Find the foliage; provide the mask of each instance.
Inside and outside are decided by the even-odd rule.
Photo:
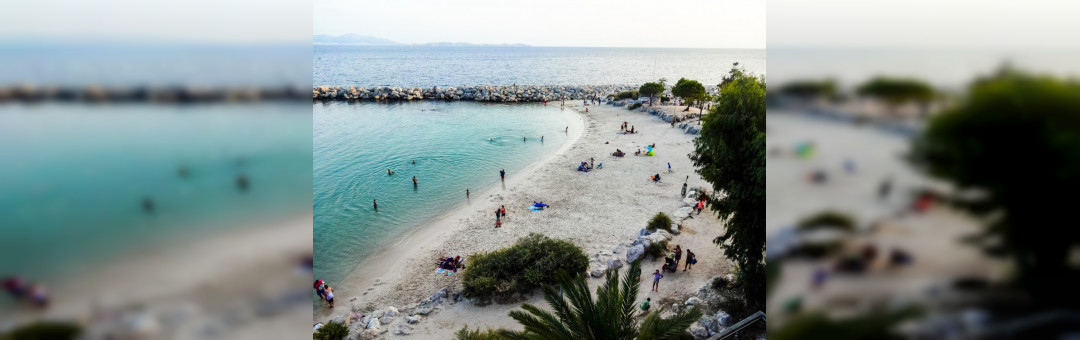
[[[665,90],[664,85],[658,82],[650,82],[642,85],[638,90],[641,95],[649,96],[650,100],[650,105],[652,105],[655,97],[659,94],[662,94]]]
[[[564,270],[571,273],[582,273],[587,269],[588,259],[582,249],[568,241],[551,239],[540,234],[533,233],[519,240],[512,246],[488,253],[470,255],[469,265],[463,275],[463,293],[466,297],[477,298],[482,302],[489,302],[492,297],[501,300],[513,299],[514,294],[523,294],[555,281],[555,271]]]
[[[498,333],[506,331],[502,329],[497,330],[487,329],[484,331],[480,331],[479,328],[475,330],[470,330],[466,324],[463,328],[455,332],[455,340],[496,340],[502,339],[504,338]]]
[[[557,290],[549,286],[544,288],[544,296],[553,313],[527,303],[522,305],[522,310],[511,311],[509,315],[524,326],[524,331],[520,332],[502,330],[500,334],[513,339],[675,339],[687,336],[686,329],[703,314],[697,307],[677,313],[668,318],[661,318],[655,310],[639,326],[635,319],[637,298],[641,272],[640,261],[634,261],[620,284],[618,271],[607,271],[605,284],[597,288],[595,301],[588,289],[588,283],[583,275],[572,278],[564,272],[558,272],[558,279],[561,289]]]
[[[1062,237],[1060,227],[1072,218],[1073,203],[1068,199],[1080,185],[1080,121],[1080,84],[1047,77],[1006,70],[993,77],[976,82],[963,102],[933,118],[923,134],[914,141],[912,160],[935,177],[953,182],[961,192],[975,192],[980,194],[952,197],[953,203],[983,220],[986,225],[984,233],[971,240],[992,255],[1010,256],[1015,262],[1018,283],[1038,305],[1080,307],[1080,295],[1075,294],[1075,287],[1080,286],[1080,271],[1069,266],[1069,254],[1080,242],[1077,237]]]
[[[822,98],[833,98],[836,94],[836,85],[835,81],[831,80],[816,81],[812,80],[801,80],[790,82],[780,87],[780,93],[791,96],[807,98],[815,97]]]
[[[348,327],[341,323],[329,322],[320,327],[314,335],[314,339],[319,340],[339,340],[343,339],[348,335],[349,331]]]
[[[760,213],[765,210],[765,108],[766,85],[763,78],[756,78],[739,69],[733,69],[730,74],[734,78],[729,83],[723,84],[719,98],[709,114],[703,117],[701,135],[695,139],[695,151],[689,155],[701,177],[712,184],[713,192],[726,194],[706,197],[711,208],[724,222],[725,228],[724,233],[713,240],[723,249],[725,256],[736,263],[740,274],[736,284],[742,288],[744,295],[752,304],[752,308],[764,309],[765,282],[764,263],[765,235],[764,216]]]
[[[835,211],[827,210],[810,216],[800,221],[798,225],[799,229],[804,230],[811,230],[819,228],[834,228],[849,231],[853,231],[855,227],[854,219],[849,215]]]
[[[770,295],[778,282],[780,278],[782,270],[782,261],[778,260],[779,259],[770,261],[767,258],[766,263],[766,296]]]
[[[663,258],[667,256],[668,250],[668,242],[669,241],[665,240],[660,242],[653,242],[649,244],[646,248],[644,252],[645,255],[651,255],[654,259]]]
[[[646,227],[650,231],[655,231],[658,229],[662,229],[666,230],[670,232],[673,221],[668,215],[662,212],[659,212],[651,218]]]
[[[623,91],[616,94],[615,93],[615,98],[620,100],[623,99],[635,99],[639,98],[638,91],[636,90],[631,90],[629,91]]]
[[[39,322],[26,325],[16,328],[5,334],[0,334],[0,340],[51,340],[55,339],[59,340],[76,339],[81,332],[81,328],[76,324],[64,322]]]
[[[700,83],[698,81],[681,78],[672,89],[672,95],[683,98],[687,104],[687,109],[689,109],[692,103],[703,101],[706,99],[706,92],[704,86]]]
[[[660,99],[662,103],[665,103],[670,102],[671,98],[667,96],[661,96]]]
[[[643,106],[642,105],[641,103],[634,103],[630,105],[629,104],[627,109],[630,110],[635,110]]]
[[[789,321],[781,328],[767,335],[768,339],[777,340],[800,339],[826,339],[849,340],[874,339],[904,339],[892,330],[905,320],[918,316],[922,313],[917,308],[909,308],[893,311],[876,310],[843,320],[834,320],[821,313],[815,313],[800,315]]]
[[[908,101],[914,101],[922,103],[927,102],[933,98],[935,94],[933,88],[924,82],[912,79],[881,77],[876,77],[858,87],[857,93],[862,96],[867,96],[877,98],[882,100],[890,106],[894,107]]]

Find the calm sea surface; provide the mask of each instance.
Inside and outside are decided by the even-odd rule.
[[[48,104],[25,105],[13,104],[0,105],[0,193],[0,275],[18,274],[35,281],[59,277],[74,270],[86,270],[127,250],[148,247],[256,221],[303,214],[311,195],[311,120],[304,104],[173,106],[140,104],[120,105]],[[249,184],[247,191],[238,190],[237,177],[246,176]],[[143,211],[143,198],[153,199],[153,213]]]
[[[313,55],[314,85],[401,86],[429,87],[435,86],[488,85],[577,85],[640,84],[664,77],[672,84],[681,77],[697,80],[708,85],[717,85],[735,61],[754,74],[765,75],[766,53],[764,49],[667,49],[611,48],[531,47],[514,47],[354,46],[337,46],[315,45]]]
[[[474,202],[482,199],[478,192],[499,182],[499,169],[505,169],[510,176],[557,150],[568,138],[563,130],[579,118],[569,110],[562,111],[557,105],[527,104],[481,104],[469,102],[413,102],[390,104],[368,103],[319,103],[314,105],[313,186],[315,276],[330,283],[339,282],[388,240],[400,237],[466,201],[465,190],[470,188]],[[371,202],[377,198],[380,208],[376,212]],[[415,175],[419,184],[413,187],[412,179]],[[395,170],[393,175],[386,174],[388,169]]]

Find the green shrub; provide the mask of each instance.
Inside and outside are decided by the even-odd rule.
[[[55,339],[59,340],[76,339],[81,332],[81,328],[77,324],[62,322],[40,322],[26,325],[16,328],[5,334],[0,334],[0,339],[5,340],[51,340]]]
[[[641,103],[634,103],[628,106],[628,110],[635,110],[643,106],[642,105]]]
[[[466,324],[462,329],[458,330],[455,334],[455,340],[495,340],[502,339],[505,338],[499,335],[498,330],[494,330],[489,328],[484,331],[480,331],[479,328],[475,330],[470,330]]]
[[[651,255],[655,259],[663,258],[667,256],[668,252],[668,243],[665,239],[664,241],[651,243],[645,250],[645,255]]]
[[[623,91],[616,94],[615,97],[617,99],[635,99],[639,98],[638,91],[636,90],[632,90],[630,91]]]
[[[661,95],[660,100],[662,103],[666,103],[671,101],[671,98],[666,96],[662,96]]]
[[[498,302],[510,302],[516,294],[524,294],[542,286],[556,282],[555,273],[559,268],[573,275],[585,272],[588,265],[588,258],[581,248],[568,241],[551,239],[542,235],[533,233],[517,241],[513,246],[487,253],[474,254],[470,256],[469,265],[463,275],[463,293],[466,297],[477,298],[482,303],[488,303],[493,297]]]
[[[819,228],[835,228],[847,231],[851,231],[854,230],[855,224],[854,219],[849,215],[834,211],[823,211],[806,218],[799,222],[799,228],[802,230],[811,230]]]
[[[663,229],[670,232],[671,230],[672,220],[669,216],[662,212],[658,212],[648,223],[646,228],[650,231],[655,231],[658,229]]]
[[[331,322],[321,326],[314,335],[314,339],[319,340],[340,340],[345,338],[349,334],[349,329],[342,323]]]

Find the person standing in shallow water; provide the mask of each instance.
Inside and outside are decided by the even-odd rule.
[[[373,206],[375,211],[379,210],[378,209],[378,207],[377,200],[373,199]]]
[[[466,193],[467,199],[469,198],[470,194],[470,193],[469,189],[466,189]]]
[[[417,186],[418,182],[417,184],[417,180],[415,176],[412,179],[412,180],[414,184],[414,186]]]
[[[505,169],[501,169],[503,170],[500,170],[500,176],[502,181],[505,181]]]

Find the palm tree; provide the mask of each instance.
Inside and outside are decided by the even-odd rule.
[[[639,325],[635,318],[635,301],[638,293],[641,270],[639,261],[634,261],[620,286],[618,271],[607,271],[605,284],[597,288],[597,298],[594,300],[588,289],[587,281],[582,274],[572,278],[562,270],[557,275],[562,293],[549,286],[544,288],[544,298],[555,312],[549,312],[527,303],[522,305],[522,310],[511,311],[509,315],[524,326],[524,332],[499,330],[499,334],[508,339],[640,339],[675,339],[691,337],[685,330],[703,314],[698,307],[678,313],[669,318],[661,318],[655,310]]]

